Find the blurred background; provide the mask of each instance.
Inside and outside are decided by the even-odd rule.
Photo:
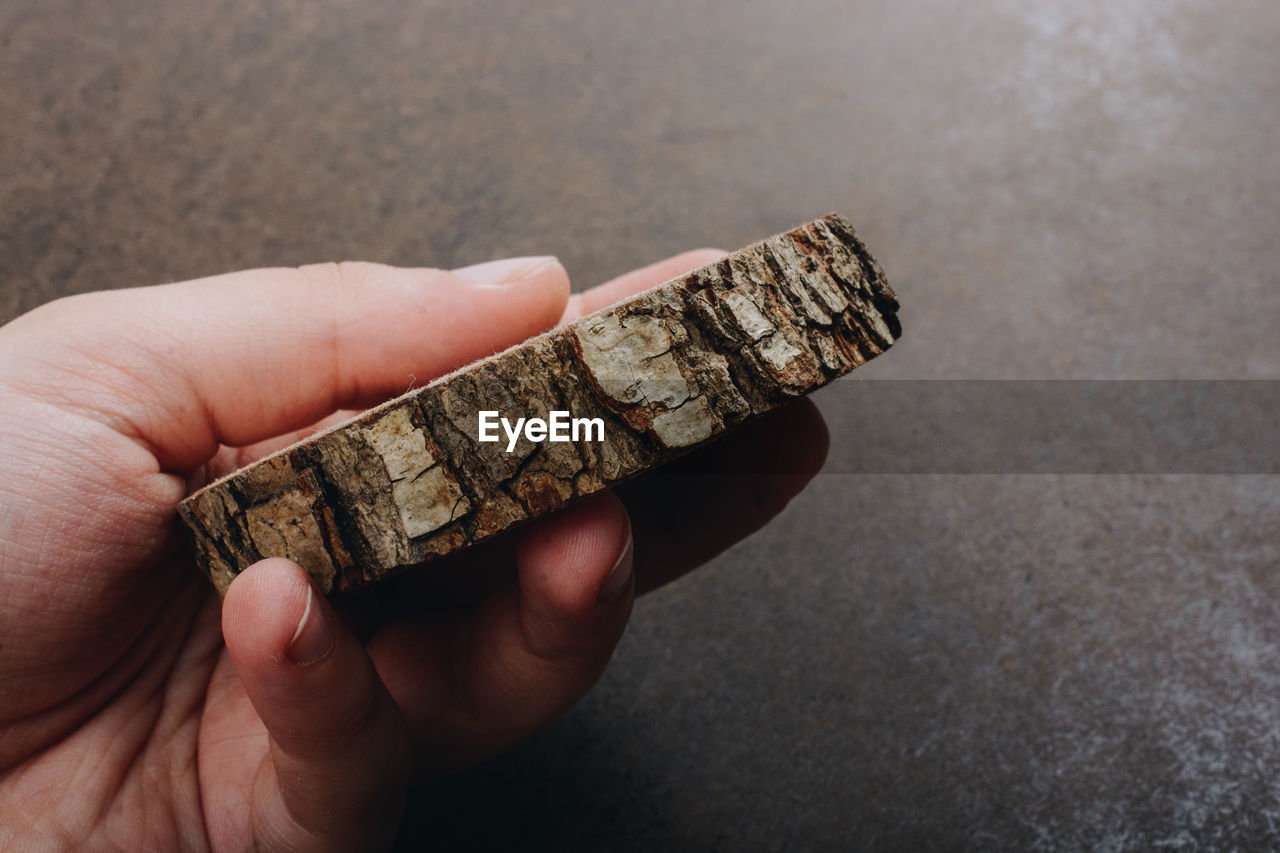
[[[515,254],[559,254],[579,289],[690,247],[734,248],[833,210],[846,213],[881,262],[903,301],[904,340],[858,375],[878,379],[1280,379],[1280,4],[1265,0],[883,2],[676,0],[636,2],[117,2],[6,0],[0,17],[0,321],[63,294],[192,278],[241,268],[347,259],[449,267]],[[562,721],[502,758],[414,796],[403,846],[434,839],[444,849],[1259,849],[1280,847],[1280,483],[1275,475],[855,474],[825,473],[769,527],[700,571],[642,600],[604,681]],[[836,387],[818,394],[838,448],[857,448],[846,397]]]

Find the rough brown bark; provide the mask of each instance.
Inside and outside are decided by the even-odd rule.
[[[897,301],[879,266],[843,217],[832,214],[733,253],[724,259],[462,369],[207,486],[181,503],[179,513],[191,531],[198,560],[221,593],[246,566],[266,556],[286,556],[304,566],[327,593],[353,588],[452,552],[661,464],[790,399],[813,390],[886,350],[898,336]],[[478,442],[478,411],[495,410],[510,419],[547,416],[552,409],[604,420],[604,441],[533,443],[523,437],[509,454],[505,434],[498,443]]]

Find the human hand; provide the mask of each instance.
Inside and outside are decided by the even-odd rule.
[[[564,270],[553,259],[517,259],[448,272],[353,264],[250,271],[166,286],[89,294],[52,302],[0,328],[0,846],[345,850],[382,846],[394,838],[410,780],[438,778],[503,750],[567,710],[597,679],[625,627],[635,587],[646,589],[679,576],[759,527],[802,487],[823,460],[827,437],[814,407],[802,401],[621,490],[632,512],[607,493],[343,602],[341,613],[313,588],[304,571],[286,559],[263,560],[238,576],[221,602],[197,571],[175,522],[175,506],[194,487],[290,443],[325,423],[711,260],[719,253],[690,252],[571,298]],[[743,471],[741,459],[764,459],[768,465]]]

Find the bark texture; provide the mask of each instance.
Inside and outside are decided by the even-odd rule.
[[[353,588],[455,551],[664,463],[751,418],[817,388],[885,351],[900,333],[896,299],[879,266],[843,217],[832,214],[733,253],[726,258],[464,368],[207,486],[182,502],[178,511],[192,533],[198,561],[221,593],[244,567],[267,556],[286,556],[304,566],[328,594]],[[605,440],[536,444],[522,437],[509,454],[505,436],[496,444],[478,441],[480,410],[496,410],[505,418],[547,417],[551,410],[567,410],[574,418],[602,418]]]

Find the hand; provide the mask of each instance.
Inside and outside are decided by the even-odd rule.
[[[827,438],[815,408],[801,402],[624,489],[631,519],[617,496],[605,494],[344,602],[340,614],[287,559],[265,559],[239,575],[221,603],[195,568],[175,521],[175,505],[197,485],[254,460],[340,417],[717,257],[705,251],[687,253],[571,298],[565,272],[554,259],[514,259],[449,272],[358,263],[244,272],[166,286],[87,294],[50,303],[0,328],[0,846],[74,847],[349,850],[385,846],[397,833],[407,784],[447,774],[496,754],[564,712],[596,681],[624,629],[634,594],[682,574],[751,532],[779,511],[821,465]],[[768,466],[743,472],[740,460],[768,457]]]

